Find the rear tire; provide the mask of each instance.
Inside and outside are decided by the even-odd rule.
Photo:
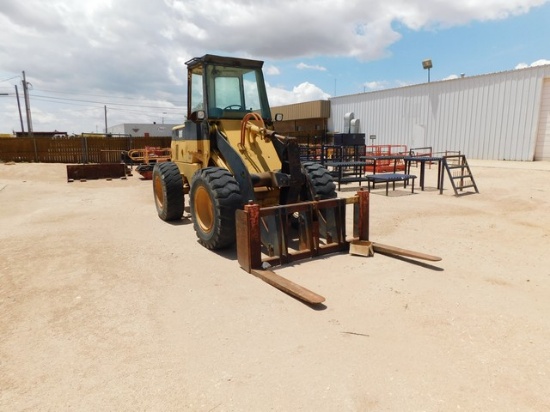
[[[153,183],[153,189],[156,207],[158,215],[163,221],[169,221],[181,219],[184,209],[184,199],[183,180],[180,172],[177,166],[174,162],[162,162],[155,164],[152,177]]]
[[[217,167],[210,167],[200,170],[195,173],[192,179],[190,193],[190,210],[193,220],[196,233],[200,243],[208,249],[220,249],[234,245],[236,237],[235,212],[242,207],[242,198],[238,183],[228,170]]]
[[[304,162],[302,166],[305,172],[307,183],[306,192],[303,196],[303,200],[314,200],[317,195],[320,200],[336,198],[337,197],[336,186],[331,175],[323,165],[313,162]]]

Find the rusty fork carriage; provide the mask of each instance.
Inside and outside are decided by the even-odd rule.
[[[326,254],[347,251],[352,240],[367,241],[369,228],[369,193],[361,190],[354,197],[320,200],[263,208],[256,204],[249,204],[236,212],[237,242],[237,250],[238,262],[243,269],[291,295],[310,304],[322,303],[325,298],[293,282],[278,275],[269,268],[294,262],[301,259],[312,258]],[[346,236],[346,208],[347,204],[353,204],[353,237],[350,241]]]

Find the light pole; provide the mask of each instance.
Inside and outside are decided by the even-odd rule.
[[[427,69],[428,73],[428,84],[430,81],[430,69],[433,67],[431,59],[427,59],[427,60],[422,61],[422,65],[424,69]]]

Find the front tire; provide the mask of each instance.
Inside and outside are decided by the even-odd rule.
[[[184,209],[184,197],[183,180],[180,172],[177,166],[174,162],[162,162],[155,164],[152,176],[153,184],[153,188],[155,203],[158,215],[163,221],[169,221],[181,219]]]
[[[306,183],[303,188],[301,196],[304,201],[333,199],[337,197],[336,188],[332,177],[326,168],[321,164],[314,162],[303,162],[302,167],[306,177]],[[322,210],[319,216],[319,232],[322,237],[337,239],[338,233],[332,225],[327,225],[327,220],[334,220],[333,212],[327,212],[327,210]],[[294,226],[299,226],[295,222]]]
[[[243,202],[238,183],[228,170],[217,167],[209,167],[200,170],[195,173],[192,179],[190,193],[190,209],[199,243],[209,249],[220,249],[234,245],[236,237],[235,216],[236,210],[242,207]]]

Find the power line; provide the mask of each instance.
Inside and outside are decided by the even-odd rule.
[[[14,79],[21,79],[21,76],[17,75],[6,79],[0,80],[0,82],[3,82],[8,81]]]
[[[93,108],[102,107],[102,103],[101,106],[92,106],[88,104],[79,103],[75,101],[65,101],[53,100],[50,98],[38,96],[33,96],[33,100],[34,100],[53,103],[62,104],[74,106],[79,106],[84,107]]]
[[[40,95],[32,94],[33,99],[36,99],[44,101],[64,103],[65,102],[72,102],[87,103],[101,105],[117,106],[138,107],[146,109],[150,109],[177,110],[183,110],[183,106],[181,107],[160,106],[156,105],[149,105],[139,104],[123,103],[109,102],[92,100],[80,99],[73,99],[51,96]]]
[[[95,94],[78,92],[60,91],[49,90],[39,89],[34,89],[34,91],[68,95],[81,96],[104,97],[110,99],[121,99],[121,100],[125,99],[133,101],[140,100],[145,100],[135,97],[121,96],[102,94]],[[175,105],[181,104],[183,102],[164,100],[168,103]],[[52,98],[61,98],[52,96]],[[153,100],[152,98],[148,100]],[[147,98],[144,99],[147,100]],[[103,104],[103,102],[100,103]],[[152,106],[155,107],[157,106]]]
[[[71,95],[84,96],[101,97],[105,97],[111,99],[123,99],[136,100],[136,98],[132,96],[129,97],[125,96],[120,96],[104,94],[87,93],[74,91],[61,91],[41,89],[34,89],[37,91],[41,92],[45,92],[59,94]]]
[[[102,94],[89,94],[76,92],[45,90],[34,89],[30,83],[25,80],[25,72],[22,72],[23,76],[15,76],[1,81],[7,81],[22,78],[23,88],[25,96],[25,105],[27,117],[28,132],[31,136],[33,131],[30,109],[30,96],[35,101],[48,103],[56,105],[69,105],[73,111],[83,111],[95,110],[102,108],[105,112],[105,123],[107,128],[107,109],[121,113],[125,113],[126,116],[137,115],[141,117],[154,118],[159,117],[151,112],[156,111],[161,111],[171,117],[183,118],[184,114],[185,106],[183,101],[174,102],[165,100],[157,99],[160,104],[144,104],[149,99],[135,97],[106,95]],[[13,93],[5,93],[6,96],[13,96]],[[24,130],[22,124],[20,129]],[[76,109],[76,107],[81,107],[81,109]],[[85,98],[89,96],[93,98]],[[164,124],[164,116],[162,118]]]
[[[76,95],[83,96],[103,97],[116,98],[120,98],[117,96],[108,95],[102,94],[96,94],[86,93],[71,91],[59,91],[51,90],[39,89],[35,89],[36,91],[53,93],[60,94]],[[124,97],[119,97],[122,98],[126,98]],[[131,96],[130,99],[132,99]]]
[[[90,110],[97,110],[99,109],[104,110],[104,104],[97,103],[93,105],[83,102],[79,102],[74,99],[52,99],[52,97],[33,96],[33,101],[39,101],[71,106],[71,108],[78,107],[76,106],[83,108],[76,111],[87,112]],[[113,112],[124,113],[128,115],[136,115],[153,119],[158,117],[158,115],[152,113],[151,109],[147,106],[131,105],[127,109],[124,104],[119,104],[116,106],[112,106],[108,103],[108,109]],[[171,117],[180,118],[184,117],[184,108],[170,108],[160,106],[155,108],[163,111],[168,112]],[[143,111],[138,109],[143,108]]]

